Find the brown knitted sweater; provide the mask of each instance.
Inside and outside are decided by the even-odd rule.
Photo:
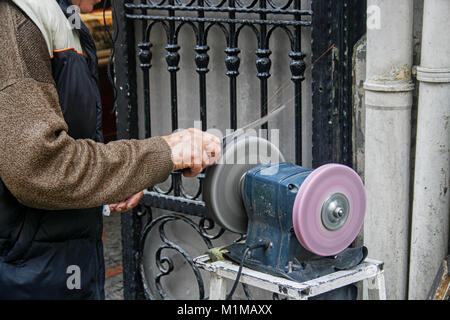
[[[76,140],[67,135],[68,127],[64,120],[58,100],[58,96],[52,76],[51,64],[46,43],[39,29],[17,9],[6,1],[0,0],[0,176],[6,186],[19,201],[27,206],[49,210],[89,208],[122,201],[132,195],[166,179],[173,168],[170,148],[163,138],[158,137],[142,140],[122,140],[103,144],[87,139]]]

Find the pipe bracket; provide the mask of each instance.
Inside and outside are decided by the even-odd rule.
[[[377,80],[368,80],[364,82],[364,89],[367,90],[371,91],[390,92],[402,92],[413,91],[415,87],[413,82],[409,81],[408,82],[402,81],[392,81],[387,80],[383,81]]]
[[[417,74],[416,79],[422,82],[441,83],[450,83],[450,68],[430,68],[419,66],[417,66],[416,70]]]

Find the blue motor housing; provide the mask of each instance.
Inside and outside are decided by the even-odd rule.
[[[278,163],[258,166],[250,170],[246,173],[241,186],[242,196],[248,219],[247,244],[255,244],[262,241],[271,244],[266,248],[258,248],[251,251],[251,257],[265,265],[269,265],[280,270],[287,272],[291,265],[296,262],[311,258],[314,254],[305,249],[299,242],[294,231],[292,216],[294,202],[300,187],[313,169],[308,169],[289,163]]]

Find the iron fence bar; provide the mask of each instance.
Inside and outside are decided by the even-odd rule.
[[[229,23],[228,36],[227,43],[228,45],[225,51],[227,55],[225,63],[226,63],[227,70],[226,75],[229,76],[230,109],[230,127],[235,130],[237,127],[237,77],[239,74],[238,70],[240,63],[240,59],[238,55],[240,51],[237,47],[236,28],[235,23],[230,23],[230,21],[236,20],[235,12],[229,12],[229,19],[220,19]],[[234,8],[235,4],[235,0],[229,0],[229,6]]]
[[[178,51],[180,48],[177,43],[177,37],[175,27],[175,21],[169,19],[165,19],[169,21],[168,38],[168,42],[166,48],[167,51],[166,58],[169,74],[170,72],[170,89],[172,117],[172,130],[175,131],[178,127],[178,113],[177,90],[177,74],[176,74],[179,69],[179,63],[180,57]],[[174,11],[170,9],[169,13],[170,17],[174,17]],[[172,4],[174,0],[169,0]]]
[[[341,64],[340,63],[338,72],[342,72],[341,83],[339,89],[340,101],[343,102],[338,104],[338,109],[341,116],[339,120],[339,126],[341,130],[342,141],[347,141],[352,138],[349,130],[351,127],[348,120],[348,114],[352,115],[349,97],[349,91],[348,84],[350,76],[348,72],[349,64],[347,59],[348,55],[343,52],[339,52]],[[350,143],[342,143],[341,151],[339,152],[340,156],[339,162],[351,165],[352,154],[348,152],[351,147]],[[349,3],[343,2],[339,11],[339,21],[348,26],[348,11]],[[348,27],[344,28],[339,28],[339,38],[341,43],[341,47],[347,48],[350,52],[348,37]]]
[[[291,65],[292,75],[293,73],[292,80],[294,81],[294,85],[295,99],[294,98],[295,114],[295,160],[296,164],[301,165],[302,163],[302,149],[303,145],[302,140],[302,120],[301,83],[305,78],[303,75],[305,70],[306,70],[306,66],[303,60],[305,56],[301,51],[301,30],[299,26],[295,26],[294,39],[294,50],[291,54],[292,61]],[[299,10],[301,3],[300,5],[300,0],[294,0],[294,8]],[[301,15],[296,14],[295,19],[297,20],[301,20]]]
[[[126,19],[123,8],[124,4],[127,0],[118,0],[112,2],[113,16],[113,30],[116,40],[114,44],[115,54],[114,66],[115,72],[116,101],[115,110],[117,110],[117,139],[138,139],[137,112],[136,73],[135,44],[134,24]],[[124,299],[128,300],[145,299],[144,295],[143,282],[139,272],[139,266],[136,257],[136,252],[140,251],[139,241],[142,224],[140,219],[135,213],[138,209],[127,212],[121,214],[121,228],[123,263],[123,271]]]
[[[151,207],[173,211],[181,212],[186,213],[190,215],[201,217],[208,217],[207,209],[203,201],[194,200],[182,198],[176,196],[168,195],[164,195],[157,192],[150,191],[146,191],[142,200],[142,204]]]
[[[140,66],[142,70],[144,102],[144,111],[145,119],[144,117],[145,129],[145,138],[151,137],[151,117],[150,94],[150,79],[151,57],[151,43],[145,40],[138,44],[139,51],[138,53],[140,60]]]
[[[171,116],[171,125],[172,131],[178,130],[178,108],[177,77],[177,73],[179,70],[179,65],[180,57],[178,52],[180,47],[177,43],[177,38],[175,21],[171,20],[168,20],[167,44],[165,48],[167,52],[166,58],[170,79],[170,94]],[[181,175],[177,172],[173,172],[171,175],[174,195],[178,197],[181,195]],[[168,13],[169,17],[173,17],[175,14],[175,10],[169,10]],[[174,4],[174,0],[169,0],[169,4],[173,6]]]
[[[308,21],[280,20],[268,20],[254,19],[224,18],[206,18],[208,17],[201,18],[195,17],[173,16],[156,16],[152,15],[132,14],[126,14],[127,19],[145,20],[168,21],[195,22],[227,23],[231,25],[234,24],[241,24],[252,25],[257,24],[274,25],[281,26],[285,25],[292,26],[310,26],[312,22]],[[234,14],[234,12],[230,12],[230,14]]]
[[[270,76],[271,61],[269,57],[271,52],[268,48],[267,30],[267,26],[261,23],[259,33],[260,37],[258,47],[256,54],[258,58],[256,61],[258,73],[257,76],[260,80],[260,114],[263,118],[267,114],[268,110],[268,85],[267,80]],[[266,9],[266,0],[259,0],[261,9]],[[266,20],[267,16],[266,13],[260,13],[260,20]],[[268,124],[266,123],[261,126],[263,131],[268,129]]]
[[[126,4],[125,8],[129,10],[133,10],[137,9],[142,10],[165,10],[184,11],[207,12],[227,12],[244,13],[267,14],[292,15],[297,15],[312,16],[312,10],[296,10],[298,9],[290,10],[278,9],[256,8],[217,7],[206,7],[201,5],[197,6],[183,6],[161,5],[153,5],[131,4]]]
[[[331,53],[316,63],[312,68],[313,135],[312,140],[313,168],[331,162],[341,163],[351,166],[352,162],[352,80],[352,61],[353,47],[358,39],[365,33],[366,0],[344,0],[340,1],[326,0],[312,0],[311,7],[314,13],[312,20],[312,59],[314,60],[327,48],[333,45],[333,49]],[[320,17],[327,17],[327,23]]]
[[[206,85],[206,74],[209,70],[208,69],[209,57],[207,53],[209,48],[206,44],[205,26],[204,22],[199,22],[198,27],[197,46],[195,47],[196,55],[195,60],[197,68],[196,70],[199,75],[200,114],[200,118],[203,131],[207,130],[207,108]],[[204,18],[204,11],[198,11],[198,18]],[[203,0],[198,0],[199,6],[203,6],[204,2]]]
[[[147,36],[147,31],[148,21],[143,19],[142,24],[142,33],[143,41],[138,44],[139,51],[138,53],[140,60],[140,66],[142,70],[143,74],[144,107],[144,111],[145,135],[146,138],[151,137],[151,119],[150,96],[150,81],[151,55],[151,44],[149,41],[149,35]],[[145,4],[147,0],[141,0],[142,3]],[[141,12],[145,15],[145,9]]]

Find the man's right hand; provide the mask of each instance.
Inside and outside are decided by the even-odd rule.
[[[174,170],[189,169],[184,171],[183,175],[187,177],[194,177],[203,171],[207,167],[216,164],[221,155],[222,149],[222,145],[220,139],[209,133],[192,128],[161,137],[168,143],[168,144],[172,151],[172,159],[174,166]]]

